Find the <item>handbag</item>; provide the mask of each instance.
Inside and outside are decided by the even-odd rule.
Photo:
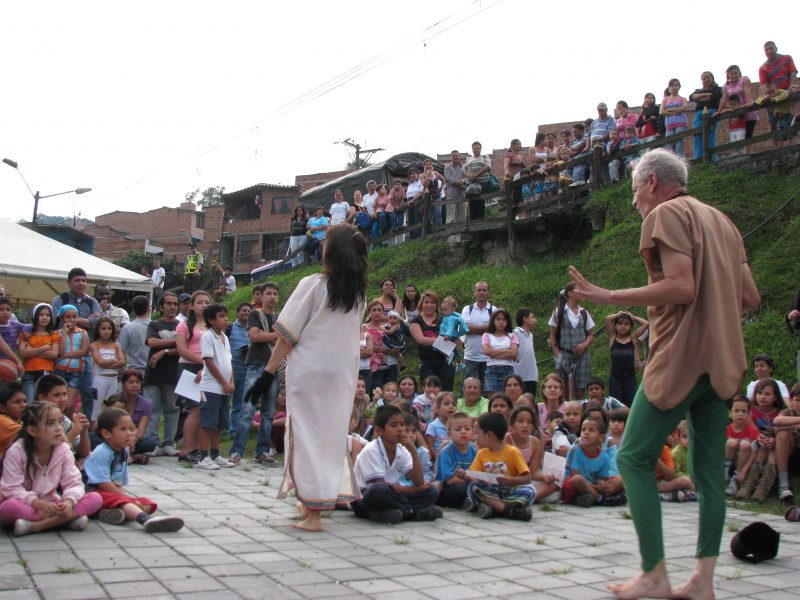
[[[490,172],[488,181],[485,185],[485,193],[495,192],[500,190],[500,185],[497,178],[494,174]]]
[[[481,184],[475,182],[466,187],[465,195],[469,197],[473,197],[481,195],[482,191],[482,187]]]

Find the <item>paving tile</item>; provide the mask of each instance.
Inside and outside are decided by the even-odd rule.
[[[41,597],[45,600],[89,600],[110,598],[103,589],[103,588],[96,584],[82,584],[84,585],[64,586],[59,586],[51,588],[40,588]]]
[[[161,584],[154,580],[150,579],[133,582],[111,583],[104,585],[111,598],[136,597],[147,597],[160,594],[168,594],[168,590]]]

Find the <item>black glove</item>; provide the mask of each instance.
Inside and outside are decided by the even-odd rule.
[[[246,402],[250,402],[254,404],[259,400],[261,395],[266,394],[269,390],[275,378],[275,374],[263,371],[257,380],[253,384],[246,393],[244,399]]]

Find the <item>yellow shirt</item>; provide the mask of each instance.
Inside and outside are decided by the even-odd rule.
[[[486,447],[479,450],[469,470],[479,471],[510,477],[515,477],[529,473],[529,468],[519,449],[505,443],[503,447],[499,452],[494,452]]]

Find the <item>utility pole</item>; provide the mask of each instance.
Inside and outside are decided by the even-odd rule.
[[[334,143],[342,144],[354,149],[355,153],[355,158],[354,163],[358,169],[362,168],[362,164],[368,161],[374,153],[385,150],[382,148],[366,149],[362,149],[361,145],[353,141],[349,138],[339,142]],[[362,153],[366,155],[362,162],[361,157]]]

